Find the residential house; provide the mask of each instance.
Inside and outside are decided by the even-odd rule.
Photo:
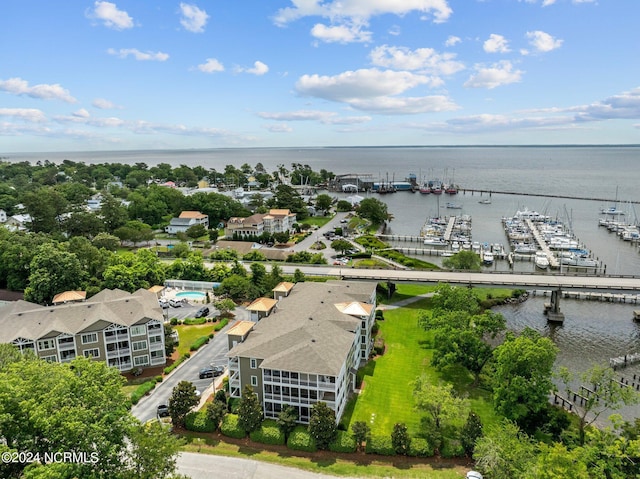
[[[296,214],[287,209],[272,209],[266,214],[255,214],[245,218],[239,217],[234,217],[230,218],[225,229],[225,236],[231,237],[235,234],[242,236],[259,236],[264,232],[272,234],[282,232],[287,232],[291,230],[296,220]]]
[[[276,299],[266,298],[262,297],[255,300],[246,308],[250,313],[250,317],[252,322],[257,322],[266,317],[270,315],[274,310],[278,302]]]
[[[258,322],[246,321],[237,323],[228,332],[229,349],[228,358],[230,396],[239,398],[247,384],[251,386],[261,402],[265,417],[276,419],[285,404],[296,408],[300,422],[308,423],[312,405],[321,400],[335,411],[337,422],[341,418],[350,395],[355,389],[357,367],[370,356],[373,344],[371,331],[375,322],[376,284],[372,282],[330,281],[324,283],[304,282],[295,284],[287,296],[280,296],[275,311]]]
[[[119,290],[105,289],[84,302],[73,302],[55,306],[44,306],[20,300],[0,309],[0,343],[10,343],[21,351],[32,351],[41,359],[54,362],[68,362],[81,355],[103,362],[124,372],[136,367],[161,366],[165,364],[163,313],[158,303],[156,293],[143,289],[130,293]]]
[[[17,231],[23,231],[27,230],[30,226],[32,219],[29,214],[17,214],[7,218],[5,225],[12,230]]]
[[[208,229],[209,223],[208,215],[195,211],[184,211],[176,218],[172,218],[169,225],[166,228],[166,232],[170,234],[176,234],[179,232],[185,232],[192,226],[199,224],[201,224]]]

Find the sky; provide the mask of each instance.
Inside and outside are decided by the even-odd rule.
[[[172,1],[3,0],[0,11],[0,153],[20,152],[265,147],[611,144],[640,144],[640,1],[634,0],[222,0]]]

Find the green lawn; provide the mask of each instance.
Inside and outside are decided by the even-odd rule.
[[[206,323],[201,325],[177,325],[172,327],[179,333],[180,342],[176,349],[180,356],[188,352],[190,347],[196,339],[214,332],[213,329],[216,323]]]
[[[313,216],[314,217],[309,217],[304,219],[299,222],[301,224],[307,224],[320,227],[324,225],[330,221],[333,217],[334,216],[327,216],[323,217]]]

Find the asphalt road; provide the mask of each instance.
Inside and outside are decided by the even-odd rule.
[[[212,386],[214,379],[218,380],[221,378],[213,378],[199,379],[199,370],[205,366],[214,365],[227,366],[227,360],[225,356],[228,351],[227,337],[225,333],[229,326],[229,324],[219,332],[215,334],[214,338],[196,352],[191,355],[190,359],[180,365],[151,391],[150,395],[143,397],[132,409],[132,414],[141,421],[145,422],[156,417],[156,409],[159,404],[167,404],[173,389],[178,383],[184,380],[190,381],[195,385],[196,389],[202,393]],[[169,308],[169,317],[176,317],[180,319],[187,317],[193,317],[194,313],[203,305],[194,304],[184,306],[180,308]],[[236,315],[235,320],[248,318],[248,312],[242,308],[238,308],[234,311]],[[211,311],[210,315],[216,312],[210,305]]]

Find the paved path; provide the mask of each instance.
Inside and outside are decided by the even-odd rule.
[[[433,297],[435,293],[434,292],[431,292],[409,297],[391,304],[382,304],[379,309],[387,310],[388,309],[396,309],[421,300],[427,298]]]

